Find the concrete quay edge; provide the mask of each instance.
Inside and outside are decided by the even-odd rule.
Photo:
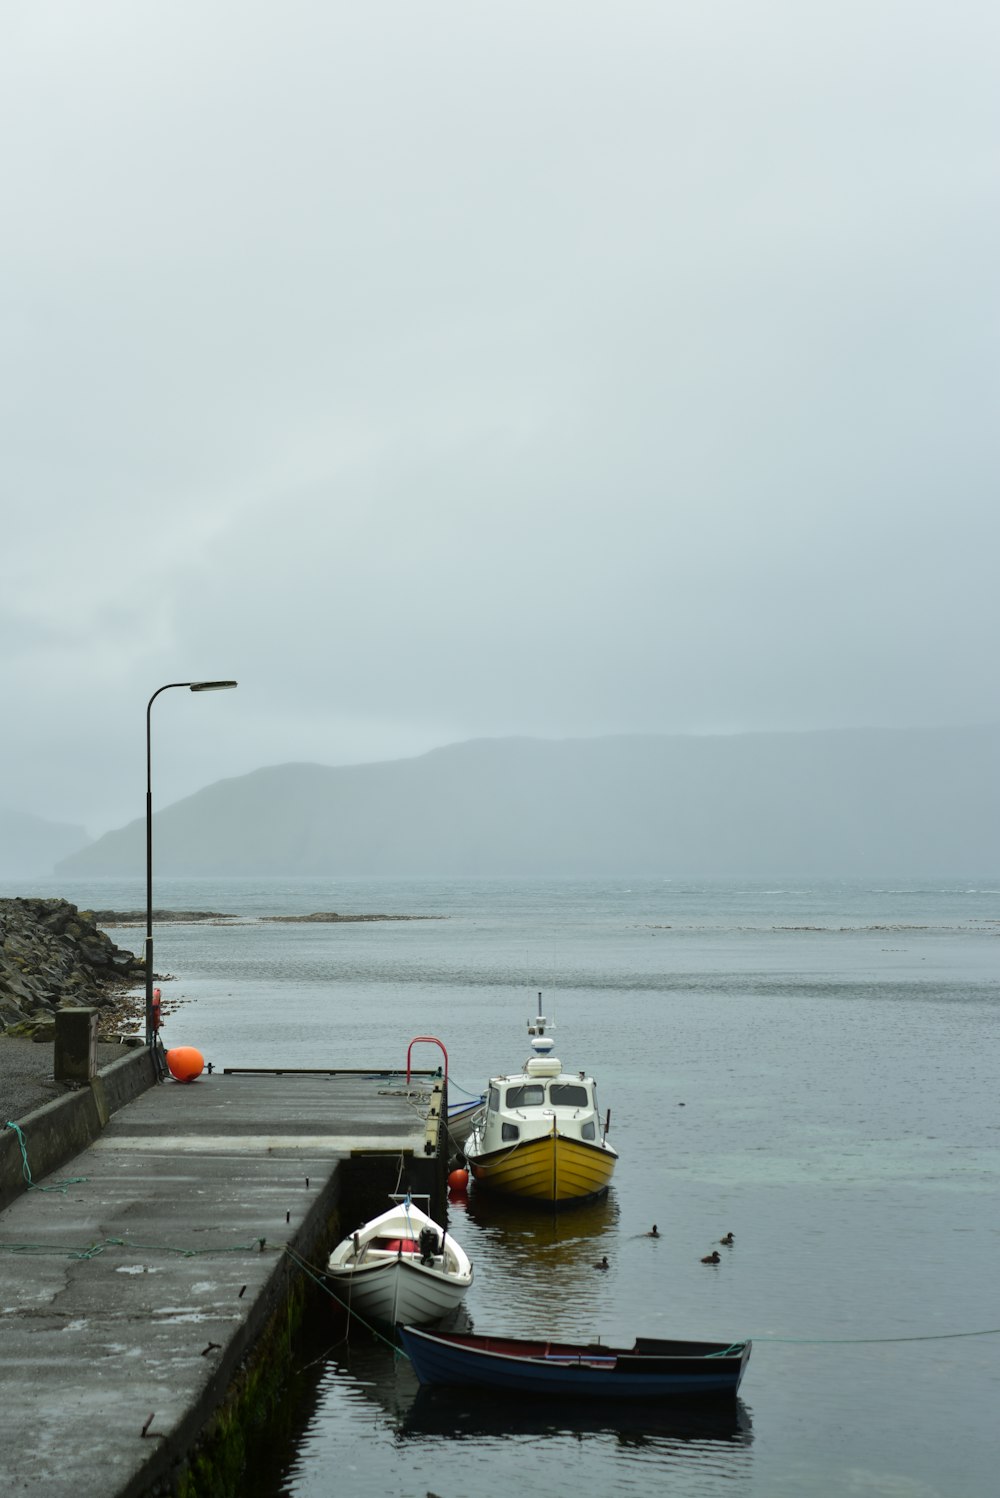
[[[73,1158],[71,1183],[20,1194],[0,1215],[0,1406],[4,1411],[4,1498],[144,1498],[153,1493],[197,1495],[237,1493],[211,1449],[240,1423],[240,1399],[290,1355],[292,1329],[304,1314],[328,1313],[296,1260],[321,1267],[346,1210],[383,1204],[404,1170],[411,1190],[425,1190],[444,1175],[440,1153],[431,1154],[425,1111],[379,1087],[377,1074],[238,1078],[217,1074],[189,1087],[167,1081],[118,1108],[89,1146]],[[116,1073],[111,1096],[124,1084]],[[431,1111],[447,1115],[442,1100]]]
[[[94,1141],[113,1114],[157,1082],[154,1058],[146,1047],[134,1050],[99,1071],[90,1083],[42,1105],[15,1122],[19,1125],[32,1181],[39,1181],[62,1166]],[[0,1212],[30,1186],[24,1172],[21,1140],[5,1119],[0,1117]]]

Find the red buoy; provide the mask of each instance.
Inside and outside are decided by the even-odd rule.
[[[468,1188],[468,1171],[464,1169],[457,1169],[450,1172],[448,1176],[448,1185],[450,1190],[462,1191]]]
[[[166,1060],[171,1076],[179,1082],[191,1082],[201,1075],[204,1069],[204,1059],[201,1052],[193,1047],[176,1047],[166,1051]]]

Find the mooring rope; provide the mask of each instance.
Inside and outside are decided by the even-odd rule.
[[[736,1354],[750,1341],[803,1345],[841,1345],[905,1343],[957,1339],[985,1336],[1000,1335],[1000,1327],[974,1331],[887,1337],[845,1338],[788,1338],[765,1335],[749,1337],[732,1343],[724,1349],[707,1356],[715,1358]],[[283,1249],[294,1265],[307,1275],[334,1301],[344,1309],[376,1338],[392,1348],[397,1356],[408,1356],[402,1348],[384,1336],[335,1293],[319,1272],[298,1254],[290,1245],[286,1244]]]
[[[485,1095],[480,1088],[478,1091],[471,1091],[458,1084],[450,1075],[448,1081],[449,1090],[456,1088],[470,1098],[480,1099],[485,1102]]]
[[[406,1352],[394,1342],[387,1338],[361,1316],[333,1290],[319,1271],[299,1255],[287,1242],[284,1246],[284,1251],[294,1265],[309,1277],[328,1297],[347,1311],[350,1317],[357,1321],[374,1337],[393,1349],[398,1356],[407,1357]]]
[[[922,1342],[1000,1335],[1000,1328],[969,1331],[887,1337],[844,1337],[822,1338],[780,1337],[768,1335],[757,1335],[745,1339],[757,1342],[779,1343],[801,1345],[843,1345],[884,1344]]]

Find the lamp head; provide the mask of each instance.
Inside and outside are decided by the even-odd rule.
[[[232,689],[237,687],[238,683],[235,681],[223,680],[225,681],[202,681],[190,683],[188,688],[193,692],[199,692]]]

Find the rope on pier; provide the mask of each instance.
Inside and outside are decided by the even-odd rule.
[[[22,1160],[22,1173],[28,1189],[41,1191],[66,1193],[70,1185],[86,1182],[86,1177],[78,1177],[66,1178],[51,1185],[41,1185],[33,1181],[28,1159],[24,1133],[18,1124],[8,1120],[4,1126],[15,1131],[20,1148]]]
[[[262,1252],[267,1239],[259,1238],[248,1244],[220,1245],[198,1248],[160,1244],[142,1244],[119,1238],[107,1238],[83,1248],[72,1248],[67,1245],[0,1242],[0,1251],[21,1255],[35,1255],[56,1254],[79,1260],[94,1259],[110,1248],[120,1247],[132,1252],[176,1254],[185,1257],[196,1257],[219,1254]]]

